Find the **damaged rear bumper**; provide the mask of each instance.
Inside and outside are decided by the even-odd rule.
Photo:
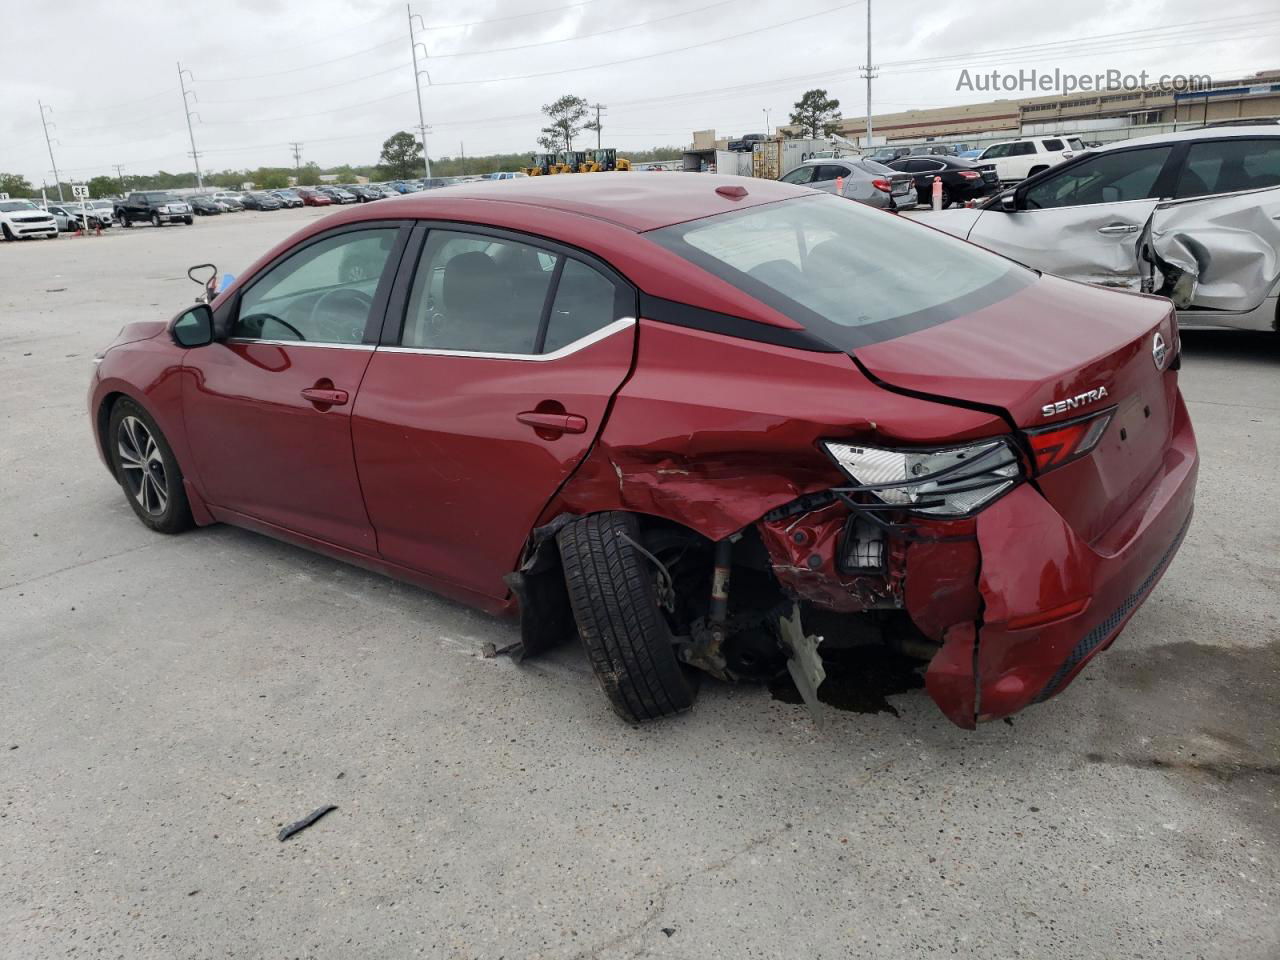
[[[843,572],[838,561],[845,511],[839,503],[786,521],[767,518],[759,527],[779,581],[792,596],[835,611],[902,608],[925,635],[940,645],[926,673],[926,688],[942,712],[961,728],[1006,716],[1060,693],[1095,654],[1108,647],[1158,582],[1179,547],[1191,520],[1198,462],[1194,434],[1180,397],[1172,436],[1156,475],[1108,530],[1091,542],[1084,541],[1032,483],[1024,483],[968,521],[921,521],[906,539],[889,534],[884,550],[885,574],[872,576]]]

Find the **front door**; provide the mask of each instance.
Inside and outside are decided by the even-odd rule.
[[[1019,209],[1010,213],[995,207],[982,211],[969,234],[970,241],[1041,270],[1078,281],[1136,291],[1141,289],[1138,248],[1146,225],[1156,207],[1168,177],[1161,177],[1173,148],[1167,145],[1138,149],[1105,151],[1019,191]]]
[[[401,239],[399,226],[378,224],[344,229],[309,241],[265,269],[238,294],[230,338],[186,354],[183,409],[199,481],[209,503],[308,537],[375,555],[373,531],[364,508],[352,451],[351,410],[373,351],[374,332],[380,325]]]
[[[543,507],[585,454],[601,426],[610,401],[630,370],[634,348],[635,292],[603,266],[552,245],[527,242],[507,234],[459,229],[432,229],[425,239],[402,318],[371,360],[354,410],[353,433],[362,487],[382,557],[474,594],[501,599],[507,591],[502,576],[516,567],[523,544]]]

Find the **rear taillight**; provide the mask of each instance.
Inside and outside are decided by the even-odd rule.
[[[1112,408],[1096,414],[1049,426],[1025,431],[1033,452],[1037,472],[1042,473],[1088,454],[1097,445],[1116,411]]]
[[[892,188],[891,182],[888,179],[878,178],[872,181],[872,186],[876,189],[885,192],[891,192]]]
[[[982,175],[978,172],[972,171],[960,171],[959,176],[965,179],[980,179]]]

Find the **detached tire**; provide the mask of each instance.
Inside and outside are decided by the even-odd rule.
[[[622,535],[640,543],[639,525],[633,514],[608,512],[585,517],[562,528],[557,537],[570,603],[589,662],[613,709],[625,720],[640,722],[653,720],[690,709],[697,690],[676,655],[671,630],[659,606],[653,565],[630,545]]]

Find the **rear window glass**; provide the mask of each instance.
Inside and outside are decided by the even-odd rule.
[[[1280,139],[1238,139],[1227,141],[1213,141],[1192,143],[1187,156],[1186,165],[1179,179],[1177,190],[1178,198],[1274,187],[1280,184]]]
[[[1063,141],[1058,139],[1048,139],[1043,141],[1043,145],[1046,151],[1062,151],[1064,147]]]
[[[646,234],[660,244],[805,325],[811,331],[842,350],[898,336],[939,323],[1004,298],[1033,281],[1036,275],[1011,261],[937,231],[930,230],[840,198],[818,194],[663,228]]]

